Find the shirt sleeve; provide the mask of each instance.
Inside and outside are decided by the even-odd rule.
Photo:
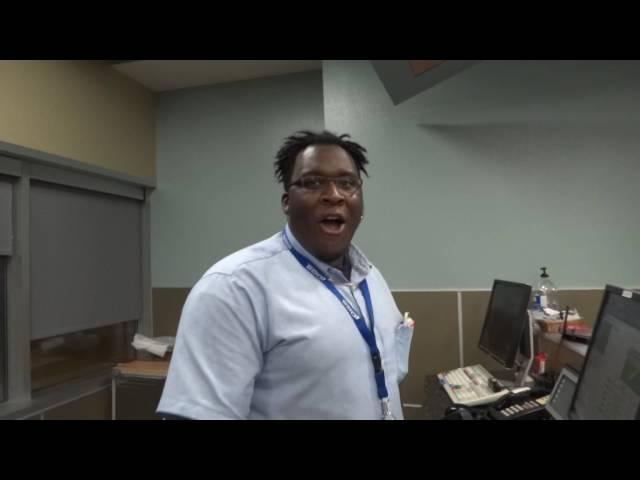
[[[240,280],[232,275],[213,273],[201,279],[191,291],[184,306],[179,325],[174,350],[162,396],[157,411],[161,414],[172,414],[194,419],[246,419],[249,413],[255,378],[263,365],[261,326],[249,293]]]

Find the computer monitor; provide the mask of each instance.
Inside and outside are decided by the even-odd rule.
[[[573,396],[568,418],[593,420],[602,419],[640,419],[640,294],[613,286],[607,285],[580,377]]]
[[[535,350],[534,333],[534,320],[528,309],[527,311],[524,329],[516,356],[515,365],[515,385],[520,386],[524,386],[525,384],[534,383],[533,379],[529,376],[536,352]]]
[[[569,410],[578,379],[578,373],[565,366],[561,371],[552,390],[549,401],[544,407],[554,420],[568,420]]]
[[[531,285],[501,280],[495,280],[493,286],[489,304],[479,342],[479,348],[490,356],[507,369],[516,369],[515,383],[522,386],[525,381],[534,355],[532,319],[529,314],[528,309],[531,293]]]

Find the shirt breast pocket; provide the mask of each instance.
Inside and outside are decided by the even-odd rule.
[[[412,336],[414,329],[403,325],[403,316],[395,305],[387,304],[385,313],[379,324],[380,332],[383,338],[383,348],[387,351],[383,354],[390,356],[389,361],[394,364],[398,383],[405,377],[408,372],[409,355]],[[376,329],[379,329],[377,324]]]
[[[407,374],[409,369],[409,360],[410,350],[413,333],[414,328],[403,324],[401,324],[396,328],[395,335],[395,344],[396,358],[398,370],[398,382],[402,381]]]

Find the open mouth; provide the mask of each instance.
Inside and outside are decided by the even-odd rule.
[[[327,215],[321,219],[320,224],[322,231],[327,234],[334,235],[338,235],[342,233],[345,229],[346,223],[345,219],[340,215]]]

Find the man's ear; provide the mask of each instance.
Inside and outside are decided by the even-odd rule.
[[[281,199],[281,203],[282,209],[285,215],[288,215],[289,209],[289,195],[286,191],[284,194],[283,192]]]

